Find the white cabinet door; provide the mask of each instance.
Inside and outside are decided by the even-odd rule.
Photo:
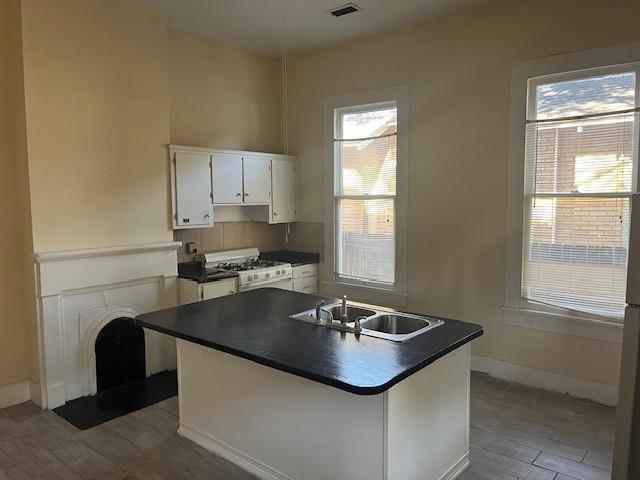
[[[317,277],[308,277],[293,279],[293,291],[302,293],[313,294],[318,294],[318,282]]]
[[[201,300],[206,300],[220,297],[232,294],[237,292],[237,283],[235,278],[231,278],[229,279],[221,280],[203,284],[201,286]]]
[[[211,198],[210,155],[205,153],[193,152],[174,152],[174,216],[174,226],[181,228],[199,226],[213,226]]]
[[[271,159],[265,156],[243,156],[244,182],[244,204],[261,204],[266,205],[270,203],[271,180],[270,170]]]
[[[290,159],[274,159],[272,161],[272,203],[270,223],[286,223],[296,221],[296,191],[295,186],[296,182],[295,173],[295,162]]]
[[[214,153],[213,158],[212,179],[213,177],[213,201],[214,205],[238,205],[243,203],[243,166],[242,157],[236,154]]]

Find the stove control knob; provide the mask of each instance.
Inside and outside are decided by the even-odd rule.
[[[252,280],[252,275],[248,275],[247,278],[247,280],[250,280],[248,281]]]
[[[265,276],[265,278],[270,278],[270,273],[266,273]]]
[[[276,270],[275,274],[278,275],[282,274],[281,273],[280,270]]]

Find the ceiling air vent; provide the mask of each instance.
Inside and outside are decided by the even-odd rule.
[[[354,3],[350,3],[328,11],[329,13],[335,17],[340,17],[349,14],[354,13],[362,9]]]

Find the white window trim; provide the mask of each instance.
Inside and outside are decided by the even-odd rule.
[[[528,103],[528,86],[531,78],[544,76],[565,74],[570,79],[575,71],[603,68],[640,62],[640,42],[628,44],[548,57],[514,64],[511,70],[511,92],[508,175],[507,236],[507,263],[504,314],[505,323],[512,326],[621,343],[623,325],[614,321],[578,313],[559,308],[543,308],[532,302],[523,303],[521,294],[524,214],[525,123]],[[636,89],[640,89],[638,81]]]
[[[345,295],[366,302],[387,304],[397,306],[405,306],[407,297],[407,260],[406,256],[407,246],[409,127],[409,86],[400,86],[329,97],[324,100],[325,118],[324,117],[325,156],[325,266],[326,272],[324,285],[329,294],[338,296]],[[334,177],[334,109],[360,105],[383,103],[396,101],[398,112],[397,161],[395,231],[395,271],[396,281],[392,288],[386,288],[358,283],[349,283],[343,279],[337,282],[335,271],[336,260],[335,239]]]

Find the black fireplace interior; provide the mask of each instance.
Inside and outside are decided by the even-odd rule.
[[[145,359],[145,349],[144,332],[142,328],[135,325],[132,318],[117,318],[104,327],[97,337],[95,345],[97,386],[97,391],[99,392],[116,387],[129,384],[145,378],[146,374]]]
[[[137,410],[145,408],[177,395],[177,376],[175,371],[165,371],[146,377],[144,330],[135,324],[131,318],[119,318],[110,322],[99,334],[95,342],[97,390],[97,395],[72,400],[53,411],[78,428],[84,430]]]

